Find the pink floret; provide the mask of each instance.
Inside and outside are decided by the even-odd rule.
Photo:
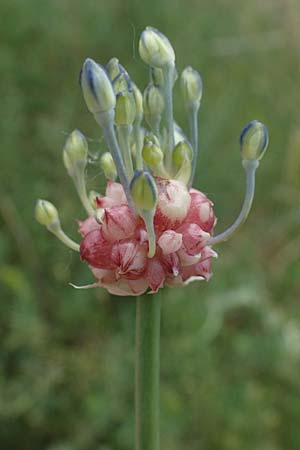
[[[145,226],[141,217],[135,215],[130,211],[122,185],[114,182],[109,182],[106,189],[106,195],[96,200],[98,207],[104,209],[100,224],[92,216],[79,224],[79,231],[83,238],[80,248],[81,258],[88,263],[99,286],[106,288],[111,294],[123,296],[131,296],[140,295],[146,292],[156,292],[165,285],[176,286],[187,284],[195,279],[202,279],[209,280],[211,276],[211,258],[217,254],[206,244],[212,235],[216,220],[214,214],[212,202],[202,193],[194,189],[188,190],[183,184],[177,181],[157,178],[159,197],[154,220],[157,246],[155,256],[148,259],[148,238]]]

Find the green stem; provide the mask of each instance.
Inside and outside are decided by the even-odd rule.
[[[135,450],[159,450],[160,446],[159,429],[159,382],[160,352],[160,321],[161,301],[160,294],[155,295],[147,295],[137,298],[136,309],[136,378],[135,401],[136,429],[136,445]]]
[[[172,154],[174,146],[174,132],[173,109],[173,104],[172,91],[173,87],[174,67],[173,65],[168,65],[163,69],[164,81],[164,89],[165,111],[165,122],[167,133],[166,158],[166,168],[170,171],[172,164]]]

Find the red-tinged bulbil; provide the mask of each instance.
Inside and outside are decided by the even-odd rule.
[[[209,279],[211,275],[211,258],[217,254],[206,245],[213,232],[215,218],[212,207],[212,202],[202,193],[194,189],[188,190],[181,182],[157,178],[158,192],[158,204],[154,219],[156,238],[156,252],[153,258],[147,257],[148,247],[148,237],[145,225],[139,215],[135,216],[130,212],[121,183],[109,182],[106,191],[106,195],[98,200],[98,208],[104,208],[102,223],[98,223],[94,218],[89,218],[79,224],[79,230],[83,237],[80,248],[81,258],[87,261],[100,286],[105,288],[114,295],[140,295],[147,291],[156,292],[165,285],[176,286],[186,284],[195,279]]]

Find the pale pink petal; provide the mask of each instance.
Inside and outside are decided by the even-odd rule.
[[[103,236],[109,241],[113,242],[131,237],[134,233],[136,228],[137,223],[130,210],[126,204],[121,206],[117,206],[105,209],[104,214],[102,220],[102,228]]]
[[[191,255],[186,252],[182,247],[177,253],[178,257],[179,255],[180,263],[181,267],[185,267],[193,265],[199,262],[201,258],[201,253],[195,255]]]
[[[160,259],[163,266],[167,274],[176,277],[179,275],[180,271],[180,261],[178,255],[175,253],[171,253],[173,254],[165,255]]]
[[[148,288],[148,282],[146,278],[139,278],[141,279],[132,280],[128,280],[128,283],[133,293],[132,295],[142,295]]]
[[[100,284],[103,284],[112,283],[116,282],[116,278],[115,271],[113,270],[100,269],[90,266],[91,269],[93,274],[98,280]]]
[[[111,255],[112,248],[111,243],[107,242],[103,236],[100,229],[96,229],[88,233],[84,238],[80,245],[80,253],[81,259],[85,260],[92,266],[97,268],[110,269],[114,268],[115,266],[112,260]]]
[[[189,210],[184,223],[195,223],[199,225],[204,231],[211,233],[215,223],[215,218],[213,210],[213,203],[201,192],[191,188],[190,192],[191,202]]]
[[[192,255],[199,254],[202,248],[203,248],[210,237],[210,234],[202,230],[197,224],[193,223],[185,224],[180,227],[177,231],[182,233],[184,247],[187,252]]]
[[[95,217],[91,216],[90,218],[89,216],[86,220],[82,221],[78,221],[79,228],[78,230],[80,234],[84,237],[90,232],[101,228],[101,225],[96,221]]]
[[[190,195],[185,185],[179,181],[173,180],[166,180],[159,178],[156,179],[159,193],[158,204],[154,220],[155,228],[159,231],[163,231],[168,229],[172,229],[179,226],[185,218],[189,209],[191,201]]]
[[[123,188],[121,184],[120,183],[112,182],[109,181],[107,184],[106,191],[106,197],[107,197],[114,201],[115,205],[118,206],[116,205],[126,204],[127,202],[126,196]]]
[[[114,244],[111,255],[112,262],[117,266],[117,273],[120,277],[124,278],[133,279],[140,277],[145,271],[147,262],[146,251],[144,247],[139,245],[134,242],[123,242]]]
[[[136,294],[129,285],[127,280],[121,280],[116,283],[112,284],[108,284],[104,286],[107,290],[107,291],[113,295],[122,296],[128,296],[139,295],[141,294]]]
[[[158,244],[162,250],[163,254],[166,255],[177,252],[180,248],[182,245],[182,234],[176,232],[172,230],[168,230],[164,232],[163,233],[158,240]]]
[[[162,265],[158,259],[157,258],[153,258],[148,260],[148,263],[146,271],[146,277],[148,281],[150,287],[153,292],[157,292],[163,285],[165,280],[165,272]]]

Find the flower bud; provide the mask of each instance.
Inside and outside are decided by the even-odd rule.
[[[181,75],[181,89],[185,104],[188,105],[195,102],[198,103],[201,101],[202,93],[202,80],[200,74],[190,66],[184,69]]]
[[[121,65],[116,57],[112,57],[106,66],[106,70],[111,81],[115,80],[125,69]]]
[[[265,125],[256,120],[252,120],[249,124],[245,126],[241,133],[240,138],[241,151],[243,160],[260,160],[263,156],[267,148],[269,139],[268,136],[268,131]]]
[[[132,92],[132,86],[130,78],[127,72],[124,70],[120,75],[115,78],[113,82],[113,88],[116,95],[121,92],[127,91]]]
[[[113,88],[109,78],[104,68],[91,59],[87,58],[85,61],[80,76],[80,83],[85,101],[90,112],[94,114],[108,111],[114,108],[116,100]]]
[[[100,161],[100,166],[104,173],[106,178],[111,181],[115,181],[117,174],[116,168],[112,156],[109,152],[106,152],[101,156]]]
[[[38,222],[42,225],[48,227],[53,224],[55,223],[59,223],[59,219],[58,212],[56,208],[53,204],[48,201],[39,199],[36,203],[35,210],[35,217]]]
[[[150,78],[153,84],[159,85],[162,86],[164,82],[163,70],[159,68],[153,67],[151,67],[150,70]]]
[[[147,132],[144,137],[144,145],[149,142],[156,145],[156,146],[160,147],[160,143],[159,140],[155,134],[151,132]]]
[[[181,167],[182,164],[186,161],[192,161],[193,155],[193,151],[190,145],[187,141],[180,141],[175,147],[173,151],[172,157],[175,167]]]
[[[158,198],[158,192],[156,184],[154,179],[150,173],[145,171],[140,171],[136,170],[134,175],[130,184],[130,189],[131,195],[136,206],[139,209],[147,211],[154,210],[156,206]]]
[[[143,97],[141,92],[137,86],[133,83],[132,84],[133,94],[135,102],[136,108],[136,114],[137,118],[141,118],[143,114]]]
[[[78,130],[74,130],[67,138],[63,150],[63,158],[64,164],[70,176],[73,176],[76,165],[80,165],[84,168],[86,166],[88,154],[88,146],[87,141],[84,135]]]
[[[145,140],[144,146],[142,151],[142,155],[145,162],[151,168],[156,166],[160,164],[163,160],[164,155],[160,147],[152,142],[147,140]]]
[[[115,122],[117,126],[124,125],[132,125],[135,119],[136,115],[136,107],[134,98],[133,94],[127,91],[123,91],[118,94],[117,97],[115,113]]]
[[[152,116],[159,116],[162,114],[164,107],[164,100],[161,91],[159,87],[153,84],[149,84],[144,91],[143,98],[143,102],[145,115]]]
[[[164,35],[154,28],[150,27],[146,27],[146,29],[142,32],[139,43],[139,52],[142,59],[145,63],[153,67],[162,68],[166,65],[170,64],[174,65],[175,61],[175,54],[173,49],[168,39]]]

